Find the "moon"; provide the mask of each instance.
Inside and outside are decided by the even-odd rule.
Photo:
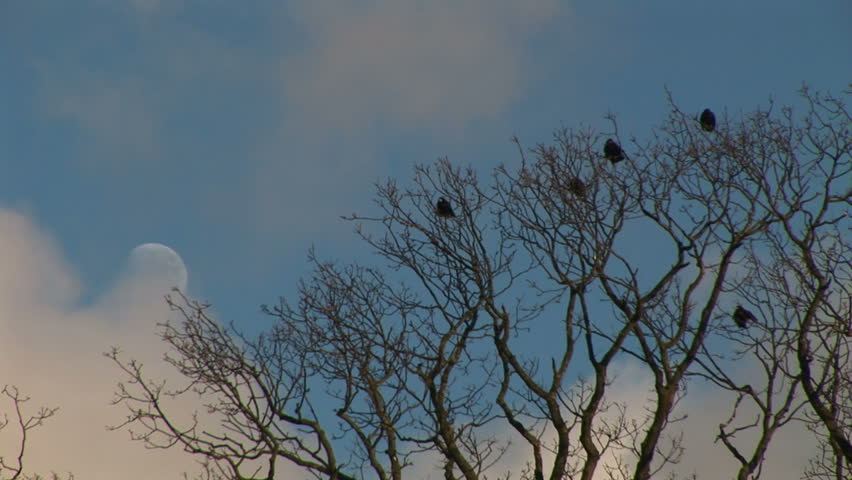
[[[161,284],[170,288],[176,287],[185,292],[188,280],[188,272],[182,259],[176,251],[165,245],[158,243],[145,243],[134,248],[129,254],[129,270],[132,275],[146,282]]]

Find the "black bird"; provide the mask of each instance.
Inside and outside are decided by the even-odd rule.
[[[439,217],[448,218],[452,218],[456,217],[450,204],[445,198],[442,197],[438,199],[436,206],[436,213]]]
[[[581,197],[585,197],[586,193],[586,187],[584,183],[577,177],[573,177],[568,180],[567,186],[568,191],[577,196]]]
[[[614,141],[610,138],[605,142],[604,149],[604,153],[605,157],[613,163],[619,162],[625,159],[625,156],[623,151],[619,144]]]
[[[757,319],[753,313],[739,305],[738,305],[733,314],[733,319],[737,325],[741,328],[746,328],[749,321],[757,322]]]
[[[701,114],[699,120],[701,126],[704,130],[709,132],[713,132],[716,126],[716,121],[715,114],[707,107]]]

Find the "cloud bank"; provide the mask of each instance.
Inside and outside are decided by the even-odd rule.
[[[163,352],[163,344],[154,334],[156,324],[170,317],[162,295],[168,288],[161,282],[136,283],[129,273],[92,308],[78,308],[81,285],[50,236],[23,215],[0,208],[0,375],[0,385],[16,385],[31,400],[24,405],[25,413],[33,414],[41,406],[59,406],[58,414],[30,433],[25,460],[26,473],[72,472],[77,478],[91,480],[123,479],[180,478],[180,472],[197,472],[195,459],[179,451],[153,451],[129,440],[127,431],[107,431],[106,425],[119,423],[125,414],[122,408],[109,406],[116,382],[121,379],[120,371],[101,355],[115,344],[146,363],[150,376],[165,377],[167,370],[159,360]],[[9,456],[17,452],[18,433],[13,423],[0,433],[0,455]],[[0,412],[14,418],[11,401],[4,397],[0,399]]]
[[[0,384],[13,384],[34,400],[24,406],[33,414],[38,406],[60,406],[58,414],[30,435],[27,458],[28,473],[73,472],[79,479],[118,479],[180,478],[181,472],[197,472],[194,458],[178,450],[145,450],[141,444],[129,441],[127,431],[107,431],[106,424],[119,424],[126,412],[121,408],[108,406],[117,381],[122,379],[119,370],[101,355],[113,345],[120,345],[127,354],[143,361],[150,378],[170,378],[171,372],[160,360],[165,345],[154,335],[155,325],[171,316],[162,298],[167,282],[141,282],[132,268],[93,308],[78,308],[81,285],[51,237],[24,215],[0,209],[0,255],[4,269],[0,270]],[[720,443],[714,443],[719,423],[729,417],[732,400],[728,393],[691,384],[687,398],[678,406],[678,415],[687,414],[685,421],[672,425],[670,433],[683,432],[686,451],[682,462],[673,468],[680,476],[698,474],[698,478],[712,478],[720,472],[734,472],[735,462]],[[763,474],[767,478],[796,480],[814,451],[814,437],[800,424],[793,423],[781,429],[769,450]],[[651,395],[651,377],[635,362],[625,362],[612,370],[618,372],[607,399],[624,405],[629,416],[640,418]],[[528,452],[517,438],[505,458],[490,472],[519,474],[528,460]],[[14,451],[17,433],[10,427],[0,433],[0,454],[7,456]],[[421,479],[439,475],[429,458],[422,458],[409,473]],[[758,368],[743,360],[736,375],[747,377]],[[194,405],[176,405],[178,416],[191,412]],[[512,438],[513,431],[496,429],[497,437]],[[0,402],[0,412],[12,413],[5,397]],[[611,453],[603,461],[615,460]],[[749,442],[747,434],[741,441]]]

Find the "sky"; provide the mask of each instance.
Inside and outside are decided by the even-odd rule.
[[[510,138],[516,134],[526,146],[550,139],[554,128],[586,125],[606,130],[605,113],[617,114],[621,137],[646,135],[667,114],[665,87],[686,112],[708,107],[733,114],[773,100],[793,104],[801,84],[840,94],[852,79],[852,5],[848,1],[658,2],[530,0],[339,1],[103,0],[0,0],[0,384],[14,383],[40,404],[59,404],[62,409],[49,436],[56,441],[85,438],[113,449],[117,432],[104,433],[101,420],[91,420],[108,400],[118,374],[98,355],[115,343],[156,359],[159,345],[147,332],[168,314],[158,293],[139,286],[131,250],[145,243],[162,243],[177,252],[189,271],[189,295],[213,303],[217,315],[252,330],[267,325],[258,305],[294,295],[297,282],[307,271],[306,250],[314,245],[323,259],[370,260],[340,215],[372,212],[373,183],[380,178],[410,179],[413,165],[445,156],[485,173],[497,164],[519,162]],[[45,469],[74,470],[80,479],[114,478],[115,468],[72,451]],[[115,454],[125,465],[146,464],[153,454],[136,445]],[[164,476],[177,470],[185,459],[159,462]]]

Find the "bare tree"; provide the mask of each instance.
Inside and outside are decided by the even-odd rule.
[[[731,394],[731,412],[713,433],[737,463],[736,478],[760,478],[766,453],[775,434],[787,425],[804,422],[824,440],[822,456],[814,459],[808,474],[840,479],[848,471],[850,426],[850,224],[852,141],[849,115],[841,100],[803,90],[804,114],[771,105],[736,118],[722,117],[710,132],[676,106],[646,142],[622,140],[614,117],[611,132],[559,129],[551,143],[524,148],[518,139],[519,164],[497,168],[486,183],[474,171],[443,160],[416,168],[410,185],[390,180],[377,184],[377,214],[344,217],[357,223],[356,234],[376,252],[377,265],[329,263],[310,252],[313,274],[302,282],[297,299],[262,308],[276,320],[265,334],[250,339],[210,317],[207,305],[179,296],[168,300],[183,321],[163,324],[162,336],[172,350],[167,359],[186,381],[173,387],[144,375],[142,365],[113,350],[108,355],[123,369],[129,381],[119,385],[116,401],[130,410],[125,426],[150,448],[180,447],[206,461],[206,478],[283,478],[286,467],[327,479],[399,479],[423,473],[424,466],[441,469],[445,478],[624,479],[677,478],[675,467],[688,453],[678,423],[683,417],[678,409],[691,383]],[[621,365],[640,364],[653,385],[639,408],[614,396]],[[181,419],[167,407],[171,397],[200,396],[206,410]],[[622,146],[627,161],[608,162],[601,151],[608,136]],[[730,318],[738,303],[754,311],[757,322],[740,326]],[[742,360],[756,366],[746,379],[731,366]],[[527,457],[523,465],[504,462],[508,451]]]
[[[775,218],[759,242],[749,243],[741,260],[740,274],[726,285],[728,290],[747,300],[758,313],[758,322],[744,330],[731,326],[718,332],[739,347],[726,352],[704,348],[702,375],[707,375],[719,386],[737,394],[731,417],[719,427],[719,439],[741,464],[738,478],[744,479],[758,471],[772,437],[778,429],[799,416],[834,445],[836,478],[845,478],[843,463],[851,461],[840,445],[848,441],[852,425],[848,421],[848,409],[840,397],[848,391],[852,365],[849,360],[850,311],[850,241],[842,230],[850,225],[846,209],[850,202],[849,116],[839,98],[823,97],[802,90],[807,115],[800,124],[789,107],[781,109],[780,115],[773,116],[774,104],[766,111],[758,110],[744,120],[740,131],[720,133],[721,141],[733,155],[751,160],[747,172],[752,194]],[[727,373],[733,362],[751,357],[759,367],[759,376],[742,381]],[[760,432],[751,446],[736,446],[735,437],[752,429]],[[759,412],[755,420],[738,421],[749,404]],[[745,142],[747,131],[762,132]],[[846,410],[846,423],[840,420]]]
[[[30,432],[43,425],[46,420],[54,416],[58,412],[58,407],[40,407],[35,414],[26,414],[23,407],[31,398],[22,394],[17,387],[10,385],[5,385],[2,390],[2,394],[10,400],[13,406],[14,414],[10,420],[8,414],[4,414],[0,420],[0,432],[13,424],[17,431],[19,437],[15,451],[11,456],[0,455],[0,479],[9,480],[59,480],[63,477],[54,472],[47,476],[26,473],[25,460]],[[73,475],[67,474],[67,480],[73,480]]]

